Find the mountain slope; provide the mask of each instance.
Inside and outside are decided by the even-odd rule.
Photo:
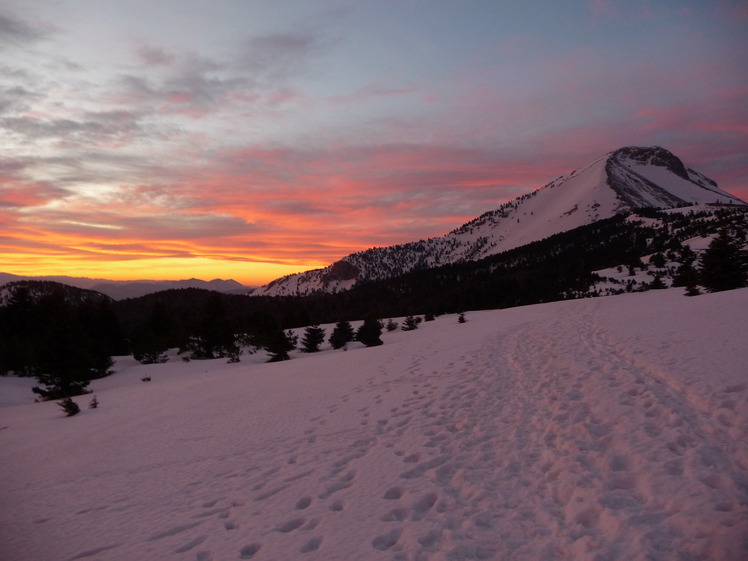
[[[252,295],[302,295],[319,291],[332,292],[349,289],[358,282],[391,278],[414,270],[484,258],[621,213],[644,207],[671,208],[700,204],[725,204],[746,205],[743,201],[719,189],[714,181],[685,166],[675,155],[660,147],[626,147],[607,154],[585,167],[558,178],[538,190],[518,198],[465,224],[442,237],[355,253],[325,268],[283,277],[255,290]]]
[[[109,297],[96,291],[80,288],[52,281],[32,280],[23,280],[8,283],[0,287],[0,307],[7,305],[17,298],[35,302],[45,297],[55,294],[60,294],[68,303],[77,304],[88,302],[103,302],[110,301]]]

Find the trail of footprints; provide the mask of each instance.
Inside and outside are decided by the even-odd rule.
[[[294,441],[269,443],[266,455],[256,458],[256,465],[228,471],[222,480],[231,484],[216,483],[222,497],[198,503],[199,511],[191,521],[153,535],[150,540],[170,538],[191,530],[190,539],[174,548],[175,553],[193,552],[195,561],[218,561],[208,546],[215,535],[207,522],[215,519],[224,531],[249,538],[236,550],[236,559],[251,559],[271,553],[278,539],[293,539],[299,555],[325,551],[324,525],[346,509],[346,494],[359,480],[357,463],[374,449],[390,449],[403,468],[392,474],[392,484],[372,498],[372,534],[369,545],[373,550],[400,552],[414,548],[424,555],[437,550],[448,531],[456,535],[490,529],[493,523],[490,505],[485,504],[484,473],[469,464],[496,463],[491,442],[503,428],[500,421],[476,423],[475,418],[455,415],[456,411],[469,412],[481,397],[475,389],[487,357],[467,357],[460,358],[459,367],[449,362],[442,371],[422,372],[422,358],[416,356],[395,381],[406,381],[413,386],[409,398],[386,406],[386,394],[393,380],[381,381],[374,377],[319,415],[310,419],[309,428]],[[347,407],[354,408],[360,422],[342,433],[332,432],[333,417]],[[466,522],[450,520],[446,512],[454,502],[470,511],[470,529],[461,528]],[[288,517],[274,522],[263,520],[266,512],[277,512],[278,501],[287,501]],[[359,407],[354,396],[365,391],[374,395],[370,405]],[[418,451],[409,451],[401,446],[402,441],[419,441]],[[474,551],[490,554],[490,549],[477,542],[470,545]],[[288,500],[294,489],[304,488],[304,492]],[[236,464],[246,460],[247,454],[237,453]],[[263,510],[264,501],[272,502],[274,506]],[[205,529],[196,535],[194,528]]]
[[[286,493],[298,482],[316,476],[316,494],[303,494],[289,506],[291,514],[272,528],[271,533],[290,536],[308,532],[311,537],[301,539],[298,553],[303,554],[317,551],[324,547],[324,536],[321,530],[327,517],[346,511],[346,503],[342,493],[357,482],[357,471],[352,465],[377,446],[389,447],[403,465],[403,470],[391,477],[404,483],[386,488],[372,506],[381,505],[380,514],[373,513],[374,519],[392,524],[392,528],[372,536],[369,546],[378,551],[397,550],[407,524],[422,522],[431,513],[439,514],[447,508],[436,491],[411,491],[406,483],[432,474],[450,458],[444,447],[447,437],[443,430],[422,431],[423,422],[432,427],[435,417],[445,424],[456,401],[475,398],[458,393],[438,407],[433,396],[439,385],[425,377],[419,381],[420,360],[415,358],[402,375],[414,384],[411,397],[388,409],[385,418],[374,417],[375,409],[383,416],[382,406],[388,389],[384,386],[381,394],[375,393],[372,405],[355,409],[366,435],[342,446],[319,447],[319,438],[330,438],[317,432],[349,401],[350,396],[343,396],[341,403],[329,406],[326,414],[310,418],[310,425],[298,446],[289,448],[290,458],[285,466],[256,471],[258,481],[249,487],[253,496],[248,503],[236,501],[226,508],[219,505],[220,500],[203,502],[204,512],[195,516],[203,519],[212,515],[222,519],[224,529],[245,531],[250,523],[240,524],[233,515],[234,510],[243,509],[242,520],[247,520],[247,511],[253,505]],[[417,430],[426,441],[425,445],[430,451],[409,453],[396,447],[398,440],[407,430]],[[425,552],[434,551],[444,531],[428,528],[415,538],[418,548]],[[237,551],[237,559],[252,559],[269,546],[263,543],[262,535],[257,534]],[[177,552],[196,551],[196,561],[215,561],[210,551],[198,548],[205,540],[206,536],[200,536],[180,546]],[[329,456],[327,471],[323,476],[319,474],[320,457],[302,459],[304,444],[317,444],[313,449]],[[315,505],[315,514],[325,513],[316,518],[303,515]],[[368,382],[369,392],[376,383],[373,377]],[[176,528],[169,536],[189,528]],[[288,467],[303,469],[291,474]],[[365,390],[361,388],[354,388],[354,394]],[[466,363],[463,374],[472,366]],[[446,369],[451,370],[455,365],[450,363]],[[422,481],[415,488],[423,488]]]

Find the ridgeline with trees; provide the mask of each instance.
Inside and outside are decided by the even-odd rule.
[[[417,329],[416,314],[423,314],[427,321],[436,315],[482,309],[494,309],[603,294],[598,287],[606,280],[594,272],[617,267],[632,274],[650,268],[651,281],[643,283],[626,282],[618,291],[657,289],[669,285],[685,287],[687,295],[748,286],[748,254],[746,250],[748,214],[743,206],[707,212],[687,213],[642,209],[635,214],[610,218],[481,260],[419,270],[392,279],[357,284],[353,289],[335,294],[320,293],[302,297],[233,295],[192,288],[168,290],[129,300],[114,301],[98,293],[44,281],[19,281],[0,287],[0,375],[34,376],[40,384],[34,390],[41,399],[59,399],[85,393],[90,382],[111,372],[112,356],[131,354],[142,363],[163,363],[168,349],[179,349],[186,360],[223,358],[236,363],[243,353],[265,348],[271,360],[286,360],[299,343],[290,328],[306,328],[301,343],[303,352],[318,352],[328,335],[320,324],[335,324],[327,340],[333,349],[342,349],[354,339],[368,346],[380,345],[382,329],[395,330],[399,323],[381,318],[404,317],[401,330]],[[699,255],[687,244],[692,238],[713,236],[708,248]],[[364,318],[365,322],[355,332],[350,322]]]

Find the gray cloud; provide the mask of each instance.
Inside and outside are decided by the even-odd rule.
[[[4,88],[0,87],[0,115],[7,114],[17,111],[22,111],[28,108],[30,102],[40,97],[38,95],[22,86],[18,85],[8,87]],[[0,68],[1,73],[4,69]]]
[[[169,66],[175,63],[177,57],[173,54],[160,47],[147,45],[142,45],[137,50],[136,54],[140,63],[153,66]]]
[[[220,108],[229,92],[240,91],[248,86],[248,82],[246,78],[231,72],[222,63],[194,55],[182,55],[178,61],[173,57],[168,67],[161,69],[161,77],[154,79],[145,73],[141,74],[132,73],[122,74],[116,79],[116,86],[122,94],[134,101],[135,105],[146,111],[164,113],[176,112],[181,113],[192,110],[196,112],[209,112]]]
[[[43,140],[59,140],[69,145],[74,144],[86,146],[95,146],[103,143],[126,142],[135,136],[144,133],[138,121],[139,115],[128,111],[103,111],[101,112],[84,112],[77,119],[73,118],[44,119],[32,116],[7,117],[0,120],[0,125],[8,132],[14,133],[25,142]]]
[[[317,33],[310,30],[301,30],[292,32],[276,33],[250,37],[238,49],[236,63],[239,69],[251,72],[255,76],[274,80],[287,78],[298,72],[306,71],[317,57],[324,53],[331,45],[331,41],[321,33]]]
[[[29,23],[15,16],[4,14],[0,14],[0,44],[17,45],[33,42],[41,39],[50,33],[53,30],[48,26]]]

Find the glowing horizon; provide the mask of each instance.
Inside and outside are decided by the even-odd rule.
[[[164,4],[135,0],[129,4],[108,0],[85,6],[66,0],[50,5],[10,0],[0,10],[0,272],[31,276],[70,275],[120,280],[202,278],[232,278],[249,286],[329,264],[355,251],[442,235],[466,222],[624,145],[662,145],[731,194],[748,200],[748,72],[740,54],[748,50],[748,10],[740,1],[661,3],[608,0],[577,1],[551,6],[544,2],[489,2],[466,5],[443,0],[391,4],[365,1],[307,0],[244,3],[185,0],[177,13]]]

